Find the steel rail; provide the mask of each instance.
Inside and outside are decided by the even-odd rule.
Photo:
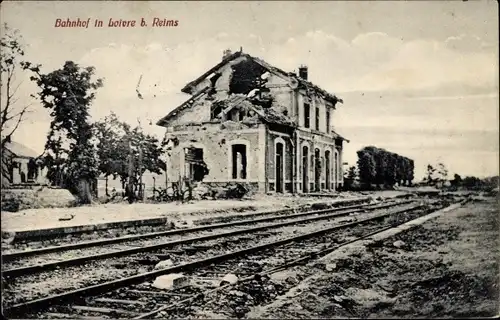
[[[302,219],[276,223],[257,227],[235,230],[221,233],[183,239],[147,246],[137,247],[120,250],[111,251],[93,255],[82,256],[75,258],[22,267],[3,270],[2,275],[6,281],[22,276],[44,271],[52,270],[58,267],[63,267],[81,264],[90,261],[98,260],[107,258],[118,257],[137,253],[153,251],[177,245],[193,243],[193,242],[210,240],[223,237],[259,231],[267,229],[277,228],[294,224],[312,221],[321,220],[349,215],[363,210],[362,205],[361,208],[353,209],[348,211],[318,216]],[[271,220],[286,219],[305,215],[305,212],[295,215],[267,218],[249,221],[245,221],[247,224],[250,223],[266,222]],[[308,212],[308,215],[313,215],[333,209],[325,209],[327,210],[314,211]],[[386,205],[377,207],[373,210],[399,205],[391,203]],[[243,224],[240,220],[236,223],[231,223],[223,224],[226,226],[233,226]],[[347,210],[345,207],[342,211]]]
[[[274,273],[319,257],[323,257],[330,253],[343,247],[358,241],[363,240],[390,229],[392,229],[408,222],[406,221],[394,226],[390,226],[379,229],[362,236],[335,245],[318,252],[308,253],[301,257],[292,261],[287,262],[279,266],[257,273],[258,276],[267,275]],[[181,305],[192,301],[201,296],[206,296],[215,292],[225,290],[235,285],[233,284],[225,284],[225,285],[212,289],[177,302],[169,305],[165,305],[155,310],[145,313],[131,319],[149,319],[160,312],[172,309]],[[237,283],[252,280],[256,277],[256,275],[253,275],[240,279]]]
[[[87,241],[76,243],[57,246],[53,246],[32,250],[12,252],[1,255],[4,262],[8,262],[12,260],[30,256],[55,252],[105,245],[112,244],[134,240],[146,239],[161,236],[175,235],[226,227],[233,226],[255,222],[263,222],[276,220],[284,217],[282,216],[293,217],[297,217],[311,214],[311,212],[323,213],[358,208],[365,206],[374,206],[372,205],[363,203],[354,205],[342,207],[338,207],[318,210],[314,210],[288,215],[284,213],[280,216],[267,217],[253,220],[248,219],[244,219],[232,222],[224,223],[219,223],[199,226],[190,228],[170,230],[137,235],[126,236],[117,238],[97,240]],[[267,211],[246,215],[245,218],[249,218],[257,216],[266,215],[275,213],[279,214],[282,210],[275,211]],[[413,200],[409,200],[404,202],[400,202],[400,204],[411,202]]]
[[[170,267],[111,281],[74,290],[17,304],[4,308],[5,315],[11,316],[30,313],[58,303],[84,299],[84,297],[96,295],[117,289],[151,280],[161,275],[195,269],[195,268],[208,265],[212,263],[223,261],[254,252],[296,241],[313,237],[319,235],[338,230],[365,223],[379,220],[395,214],[416,210],[424,206],[421,204],[406,208],[353,222],[338,225],[318,230],[313,232],[243,249],[228,253],[210,257]]]

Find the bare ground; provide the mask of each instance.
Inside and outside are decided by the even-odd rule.
[[[238,200],[209,200],[191,201],[184,203],[177,202],[163,203],[117,203],[99,204],[69,208],[48,208],[28,209],[17,212],[7,212],[2,215],[2,232],[11,232],[36,229],[64,227],[69,227],[81,225],[106,223],[120,221],[164,217],[168,216],[174,221],[185,221],[189,224],[198,219],[205,219],[223,214],[240,214],[242,210],[248,211],[265,210],[311,204],[319,202],[334,202],[349,198],[363,198],[369,194],[347,192],[334,194],[327,197],[311,197],[287,195],[279,196],[257,195],[251,198]],[[368,195],[375,197],[390,197],[403,194],[405,192],[392,191],[385,191]],[[74,216],[70,220],[62,221],[58,219],[70,215]]]
[[[499,214],[497,201],[490,198],[488,201],[474,202],[447,213],[416,228],[372,245],[361,254],[356,252],[339,260],[333,257],[304,271],[304,267],[296,268],[288,272],[314,274],[301,282],[286,293],[269,303],[255,307],[245,316],[249,318],[335,318],[358,317],[368,318],[489,317],[499,314],[499,255],[500,251],[499,230]],[[393,245],[398,239],[406,243],[398,249]],[[333,271],[326,271],[324,266],[331,263],[328,269]]]

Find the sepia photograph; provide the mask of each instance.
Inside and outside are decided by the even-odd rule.
[[[499,2],[494,0],[458,1],[11,1],[0,3],[1,113],[1,311],[6,319],[354,319],[496,318],[500,316]]]

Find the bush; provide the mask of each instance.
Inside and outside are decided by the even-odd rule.
[[[6,199],[2,200],[1,205],[1,211],[14,212],[20,211],[19,210],[20,206],[20,202],[19,199],[13,198],[8,198],[10,199]]]
[[[229,199],[240,199],[244,197],[249,191],[245,186],[239,183],[234,184],[236,185],[229,185],[227,188],[226,193],[226,197]]]

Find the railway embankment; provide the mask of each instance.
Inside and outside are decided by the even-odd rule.
[[[297,282],[296,286],[266,305],[256,307],[246,316],[254,318],[288,318],[292,317],[319,318],[351,317],[362,318],[400,318],[485,317],[498,316],[500,287],[498,274],[500,250],[498,205],[494,198],[486,199],[477,199],[462,206],[455,207],[419,224],[411,221],[411,226],[401,227],[398,232],[392,230],[382,236],[345,247],[308,266],[307,272],[314,275],[301,280],[301,268],[290,269],[283,279]]]
[[[29,209],[16,212],[5,212],[2,216],[2,237],[6,246],[15,241],[62,236],[83,233],[90,233],[109,230],[118,230],[119,235],[132,234],[138,232],[150,232],[151,227],[164,229],[166,224],[172,227],[187,227],[195,225],[228,221],[233,218],[241,218],[247,215],[279,211],[288,212],[294,212],[330,206],[354,204],[360,202],[377,201],[377,199],[405,196],[408,192],[380,192],[376,195],[352,194],[339,196],[334,194],[329,197],[267,196],[243,200],[224,200],[214,201],[204,200],[185,203],[164,203],[106,204],[68,208],[49,208]],[[94,236],[90,235],[85,240],[92,240]],[[103,237],[102,233],[95,236],[99,238]]]

